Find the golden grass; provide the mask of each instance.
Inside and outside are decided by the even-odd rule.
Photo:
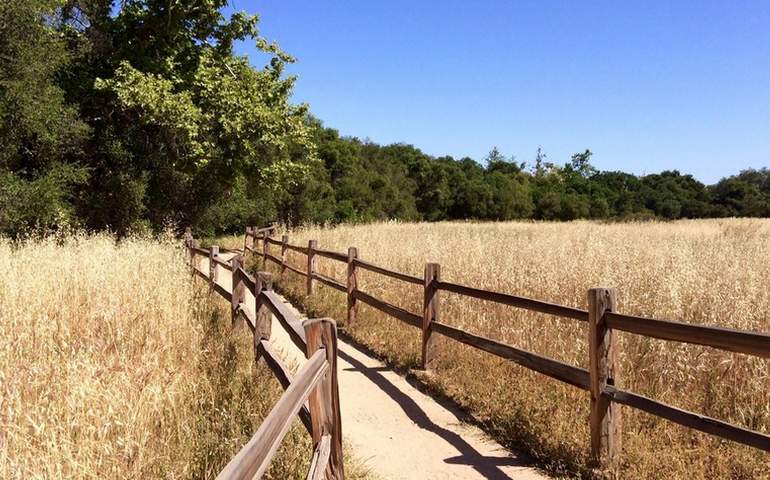
[[[321,248],[345,252],[350,245],[358,247],[361,258],[382,266],[422,277],[425,262],[440,262],[444,280],[586,308],[586,291],[592,287],[617,287],[619,312],[770,332],[770,221],[728,219],[651,223],[603,224],[585,221],[569,223],[387,223],[329,228],[308,227],[289,232],[291,244],[307,245],[307,239],[317,239]],[[478,415],[505,444],[524,448],[555,471],[587,475],[588,403],[587,393],[457,343],[441,340],[437,374],[430,383]],[[770,361],[701,347],[621,334],[621,387],[690,410],[770,433]],[[679,426],[624,407],[624,478],[770,478],[770,455]],[[582,367],[587,367],[587,330],[582,323],[465,298],[442,291],[441,318],[449,324]],[[399,366],[414,367],[419,359],[419,331],[361,304],[357,324],[344,326],[348,333]],[[421,312],[421,287],[398,282],[366,271],[358,275],[361,290],[417,313]],[[317,295],[304,301],[307,309],[344,320],[344,295],[321,286]],[[321,257],[319,271],[345,282],[345,265]],[[299,296],[304,293],[304,279],[289,272],[280,286]],[[290,252],[291,263],[305,269],[304,257]],[[229,241],[241,245],[242,238]]]
[[[195,286],[178,242],[130,238],[117,244],[108,236],[79,236],[33,241],[16,246],[0,239],[0,319],[0,478],[213,478],[254,432],[283,390],[262,362],[255,365],[252,340],[247,331],[230,332],[229,306],[221,299],[211,300],[205,287]],[[309,438],[297,421],[269,472],[269,478],[304,478],[311,453]]]

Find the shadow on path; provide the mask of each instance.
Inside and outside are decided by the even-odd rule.
[[[386,378],[380,372],[393,370],[384,366],[368,367],[345,352],[338,350],[339,357],[354,367],[345,369],[360,372],[396,402],[409,418],[422,429],[429,431],[443,439],[457,449],[460,455],[444,459],[445,463],[471,466],[487,479],[511,479],[499,466],[529,466],[529,464],[516,457],[506,456],[496,457],[484,456],[458,434],[434,423],[415,401]]]

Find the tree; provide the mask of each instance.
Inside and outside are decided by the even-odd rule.
[[[83,98],[81,111],[93,130],[88,142],[89,163],[95,174],[82,203],[82,212],[93,229],[108,226],[123,234],[133,224],[144,219],[157,228],[166,222],[187,223],[218,217],[207,212],[219,202],[228,202],[244,175],[250,179],[245,195],[261,194],[263,203],[298,184],[316,157],[305,105],[292,105],[289,101],[295,78],[283,75],[285,64],[294,60],[258,34],[258,18],[238,12],[226,20],[220,12],[226,0],[172,3],[156,0],[129,0],[122,3],[116,13],[104,6],[110,2],[81,0],[69,3],[66,19],[86,19],[67,23],[72,45],[90,44],[76,53],[76,76],[67,83],[71,97]],[[234,41],[253,40],[260,51],[271,56],[269,63],[261,69],[252,68],[247,59],[233,55]],[[219,232],[230,227],[226,222],[208,226]]]
[[[53,0],[6,0],[0,3],[0,205],[0,231],[11,236],[26,231],[55,229],[64,224],[76,223],[71,203],[77,186],[85,181],[88,172],[78,163],[81,159],[81,144],[87,132],[86,125],[79,120],[76,110],[65,101],[64,93],[57,83],[57,78],[70,61],[64,40],[54,28],[60,3]]]

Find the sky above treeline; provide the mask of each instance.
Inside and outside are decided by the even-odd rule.
[[[385,144],[400,142],[412,144],[429,154],[482,159],[493,146],[519,161],[531,162],[540,146],[553,163],[567,163],[571,154],[589,148],[595,153],[592,161],[598,168],[642,174],[677,168],[709,184],[743,169],[770,166],[770,1],[675,1],[638,2],[500,1],[356,1],[232,0],[228,10],[260,14],[262,34],[299,59],[287,70],[298,77],[294,101],[310,103],[313,113],[339,132]],[[259,66],[266,60],[256,55],[252,45],[241,44],[238,50]]]

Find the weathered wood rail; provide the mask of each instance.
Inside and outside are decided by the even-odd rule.
[[[422,339],[422,367],[429,369],[436,353],[433,334],[438,334],[505,359],[588,392],[590,400],[590,455],[594,464],[603,468],[614,468],[619,464],[621,451],[621,405],[632,407],[687,427],[770,452],[770,435],[684,410],[617,387],[619,350],[615,332],[621,331],[659,339],[694,344],[770,359],[770,334],[627,315],[616,312],[616,293],[614,289],[594,288],[587,292],[587,310],[509,294],[485,290],[440,280],[440,265],[430,263],[426,265],[423,278],[391,270],[359,259],[356,247],[350,247],[347,254],[319,249],[315,240],[309,241],[307,247],[290,244],[285,234],[280,241],[271,237],[272,230],[247,228],[244,242],[245,250],[261,256],[264,269],[268,261],[278,265],[282,274],[287,270],[306,277],[307,295],[314,294],[316,281],[347,295],[347,322],[355,322],[358,300],[421,331]],[[468,332],[441,322],[439,304],[442,291],[588,323],[588,369],[577,367]],[[416,314],[359,290],[356,273],[359,268],[412,284],[422,285],[424,290],[423,313]],[[319,257],[347,264],[347,276],[344,283],[316,272],[316,262]],[[286,254],[288,250],[307,255],[307,269],[303,271],[289,263]],[[280,258],[270,252],[270,245],[282,248]],[[261,249],[253,246],[261,241]]]
[[[244,270],[244,256],[237,252],[229,261],[222,260],[218,246],[202,249],[187,230],[185,241],[193,273],[206,280],[211,289],[231,304],[232,326],[238,328],[247,325],[253,334],[256,361],[263,359],[285,391],[253,436],[217,476],[221,480],[262,478],[281,442],[290,429],[294,417],[298,416],[312,437],[314,449],[307,479],[343,480],[344,476],[342,449],[342,435],[337,374],[337,345],[336,326],[333,320],[324,318],[301,321],[272,290],[270,273],[258,272],[256,279]],[[290,338],[307,356],[307,361],[294,377],[270,347],[272,315],[288,333]],[[229,286],[220,275],[222,270],[229,272],[232,280]],[[245,252],[253,250],[253,244],[245,246]]]

